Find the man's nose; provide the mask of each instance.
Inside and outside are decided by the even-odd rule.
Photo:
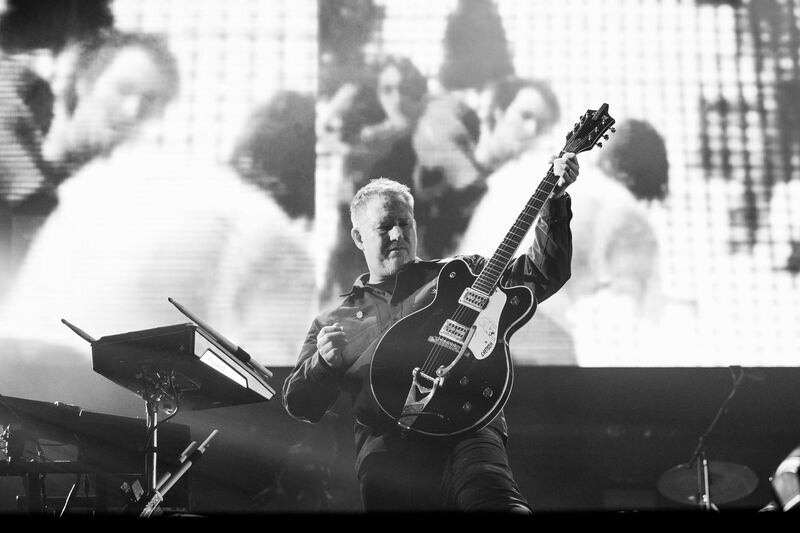
[[[399,226],[395,225],[396,226],[392,227],[388,234],[389,239],[393,241],[396,240],[400,240],[402,237],[402,232]]]

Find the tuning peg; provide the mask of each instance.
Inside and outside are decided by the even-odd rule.
[[[596,146],[602,148],[603,144],[602,146],[602,143],[598,142],[597,141]]]
[[[613,127],[611,127],[610,130],[613,134],[614,133],[616,132],[616,129]]]
[[[606,134],[602,136],[605,140],[608,140],[609,139],[609,135],[607,134]]]

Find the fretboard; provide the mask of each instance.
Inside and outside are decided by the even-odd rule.
[[[485,294],[492,294],[498,284],[503,273],[510,263],[519,248],[522,241],[532,226],[545,203],[553,191],[558,181],[558,177],[553,172],[552,164],[547,174],[542,180],[533,194],[482,271],[474,283],[473,288]]]

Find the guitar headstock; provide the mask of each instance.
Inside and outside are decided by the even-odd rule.
[[[608,104],[604,103],[598,110],[589,109],[581,118],[579,122],[575,124],[573,129],[566,135],[567,141],[563,152],[569,152],[578,153],[590,150],[595,146],[602,147],[601,138],[606,140],[610,137],[606,132],[614,132],[613,124],[616,122],[608,113]]]

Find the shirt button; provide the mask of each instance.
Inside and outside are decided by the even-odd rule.
[[[362,319],[364,315],[363,311],[359,310],[356,314],[356,318],[358,319]]]

